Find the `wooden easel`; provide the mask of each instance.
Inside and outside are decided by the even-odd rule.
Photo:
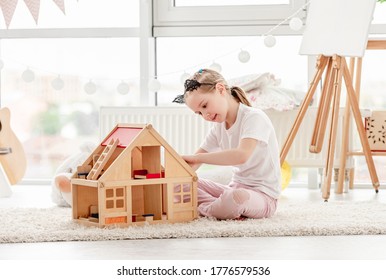
[[[280,159],[282,165],[285,159],[314,95],[317,86],[322,77],[325,72],[325,82],[322,89],[318,111],[310,147],[310,152],[317,153],[321,151],[329,115],[330,108],[332,108],[329,132],[328,154],[327,155],[326,165],[323,173],[322,196],[326,201],[329,199],[336,140],[341,89],[343,79],[345,83],[347,91],[347,97],[346,111],[352,111],[370,174],[374,189],[378,193],[379,181],[375,168],[369,144],[367,140],[359,108],[358,100],[353,85],[352,76],[348,68],[345,58],[337,55],[329,56],[320,55],[317,60],[317,70],[305,98],[302,103],[298,114],[287,138],[282,148]],[[339,170],[340,174],[345,170]]]

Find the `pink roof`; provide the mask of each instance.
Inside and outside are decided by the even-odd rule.
[[[121,148],[127,147],[127,145],[131,143],[134,138],[140,133],[143,128],[120,127],[117,127],[115,131],[113,131],[111,135],[107,138],[106,137],[105,141],[100,145],[105,146],[112,140],[110,139],[119,139],[119,142],[118,147],[123,147]]]

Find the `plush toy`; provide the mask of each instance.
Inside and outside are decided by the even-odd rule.
[[[71,178],[74,172],[76,172],[77,166],[81,165],[87,158],[95,148],[95,145],[89,142],[87,142],[80,146],[80,152],[69,157],[59,166],[55,172],[55,175],[51,183],[52,187],[52,191],[51,196],[53,202],[59,206],[66,207],[71,207],[72,205],[71,182]]]
[[[264,110],[273,109],[279,111],[285,111],[292,110],[299,106],[304,98],[306,92],[280,87],[281,80],[276,78],[272,73],[267,72],[262,74],[253,74],[244,76],[229,80],[229,84],[232,85],[241,87],[247,94],[247,96],[252,106]]]

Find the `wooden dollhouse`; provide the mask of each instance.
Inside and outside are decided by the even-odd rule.
[[[92,225],[102,227],[113,225],[120,226],[140,225],[147,223],[167,223],[191,221],[197,217],[197,176],[193,170],[150,124],[146,125],[138,125],[118,124],[92,153],[78,169],[71,179],[73,204],[72,213],[74,220],[85,225]]]

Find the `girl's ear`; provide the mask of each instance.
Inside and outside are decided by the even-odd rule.
[[[226,93],[226,89],[224,85],[221,83],[217,83],[215,87],[216,89],[217,90],[218,90],[220,94],[224,94]]]

